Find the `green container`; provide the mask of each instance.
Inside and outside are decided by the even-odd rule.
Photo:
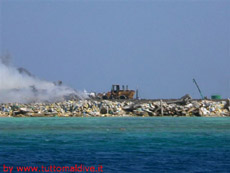
[[[216,100],[221,99],[221,95],[212,95],[211,98],[212,99]]]

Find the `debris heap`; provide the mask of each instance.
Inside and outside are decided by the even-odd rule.
[[[0,117],[52,117],[56,116],[63,117],[92,117],[115,116],[230,116],[230,103],[229,99],[221,101],[205,100],[192,100],[190,97],[186,96],[178,100],[160,100],[156,101],[150,100],[142,101],[144,100],[123,100],[125,101],[117,100],[77,100],[73,100],[61,102],[53,103],[38,103],[24,104],[14,103],[4,104],[0,104]]]

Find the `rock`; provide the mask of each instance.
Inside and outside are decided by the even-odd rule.
[[[192,98],[189,94],[184,95],[186,96],[181,97],[181,101],[182,99],[181,103],[184,105],[185,105],[191,102]]]
[[[103,107],[102,107],[100,111],[101,114],[107,114],[108,113],[107,108]]]
[[[229,112],[230,110],[230,99],[227,99],[226,103],[224,107],[226,108],[224,109],[228,109]]]

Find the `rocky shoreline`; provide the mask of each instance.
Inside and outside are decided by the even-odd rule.
[[[52,103],[36,103],[24,104],[14,103],[4,104],[0,104],[0,117],[111,117],[134,116],[140,116],[144,117],[153,116],[191,116],[214,117],[221,117],[230,116],[230,99],[222,100],[192,100],[189,96],[185,96],[180,99],[176,100],[97,100],[93,99],[83,100],[71,100],[62,102]]]

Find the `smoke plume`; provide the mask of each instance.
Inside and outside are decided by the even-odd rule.
[[[27,70],[23,68],[17,68],[11,65],[10,60],[10,56],[1,56],[0,59],[0,103],[11,103],[16,102],[20,103],[43,102],[52,102],[61,101],[69,99],[82,99],[87,98],[87,94],[83,92],[79,92],[69,87],[62,85],[61,80],[55,83],[39,79],[34,76]]]

